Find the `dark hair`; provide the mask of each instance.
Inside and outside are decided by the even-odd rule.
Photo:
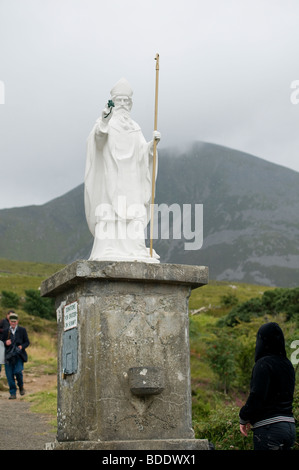
[[[271,355],[277,355],[281,356],[286,357],[285,342],[283,333],[279,325],[275,322],[268,322],[260,327],[257,334],[255,357],[256,362],[260,358],[264,356]]]

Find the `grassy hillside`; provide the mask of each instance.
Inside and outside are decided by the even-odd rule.
[[[30,262],[23,262],[4,259],[0,259],[0,292],[3,290],[7,290],[12,291],[22,296],[26,289],[38,289],[42,281],[59,270],[63,268],[64,265],[60,264],[50,264]]]
[[[253,298],[261,299],[264,293],[274,289],[257,285],[211,281],[208,285],[192,291],[189,304],[190,316],[190,349],[191,377],[193,412],[193,425],[197,438],[208,438],[217,449],[239,450],[252,448],[251,438],[246,439],[239,433],[238,413],[247,396],[251,371],[253,363],[256,332],[260,325],[268,321],[277,321],[284,331],[288,356],[293,352],[290,346],[292,341],[299,338],[298,316],[289,320],[284,311],[277,311],[275,315],[264,314],[258,317],[252,315],[249,321],[241,321],[233,327],[223,326],[218,323],[235,307],[241,305],[246,301]],[[20,316],[20,323],[27,328],[31,343],[28,349],[29,360],[25,368],[25,373],[37,377],[56,374],[56,320],[50,321],[26,313],[22,308],[22,302],[17,310]],[[63,267],[63,265],[43,264],[0,260],[0,291],[5,290],[13,291],[23,298],[27,289],[38,289],[41,281]],[[33,394],[29,392],[25,399],[31,402],[34,411],[52,414],[54,422],[56,418],[56,388]],[[299,394],[297,390],[295,404],[296,416],[299,421]],[[7,308],[0,307],[0,318],[5,316]],[[5,388],[5,379],[1,376],[0,387]],[[299,376],[299,369],[297,365],[297,383]]]

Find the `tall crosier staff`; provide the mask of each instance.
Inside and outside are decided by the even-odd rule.
[[[152,195],[151,208],[150,231],[150,256],[153,257],[153,229],[154,209],[155,187],[156,164],[157,142],[156,138],[154,138],[153,155],[153,163],[152,186]],[[156,75],[155,98],[155,106],[154,127],[154,131],[157,131],[158,106],[158,94],[159,72],[159,54],[157,53],[155,58],[156,62]]]

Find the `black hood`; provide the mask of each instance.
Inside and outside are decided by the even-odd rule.
[[[286,357],[285,342],[283,333],[281,329],[277,323],[273,322],[269,322],[261,326],[257,334],[255,354],[255,362],[262,357],[271,355],[275,355],[279,356]]]

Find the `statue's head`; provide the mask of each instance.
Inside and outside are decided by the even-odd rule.
[[[133,102],[132,103],[132,98],[133,92],[128,82],[124,77],[117,82],[111,90],[110,94],[115,106],[115,110],[124,109],[129,112],[131,110]]]

